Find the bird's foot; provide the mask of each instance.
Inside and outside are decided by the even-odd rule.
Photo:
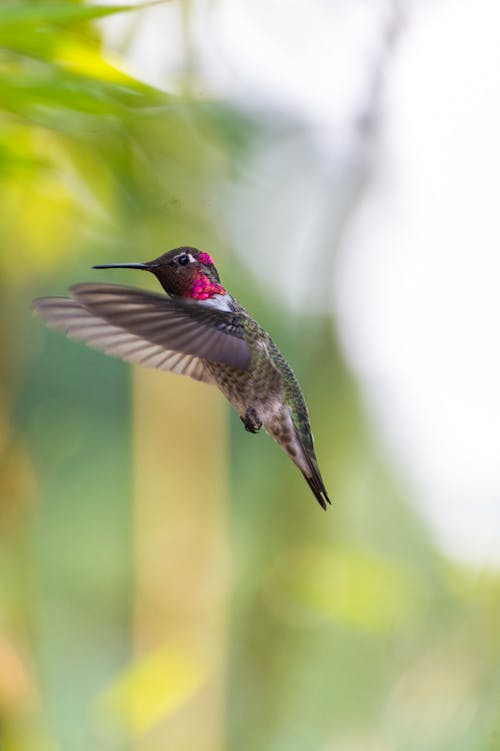
[[[254,407],[249,407],[246,412],[244,417],[240,416],[246,430],[251,433],[256,433],[261,429],[262,423],[259,418],[257,412]]]

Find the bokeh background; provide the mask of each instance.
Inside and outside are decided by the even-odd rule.
[[[497,0],[355,0],[177,1],[131,5],[11,1],[0,4],[0,308],[0,748],[4,751],[423,751],[497,751],[500,747],[500,403],[498,215],[500,53]],[[182,243],[200,247],[214,255],[224,284],[266,326],[294,366],[309,403],[320,465],[335,506],[324,515],[300,475],[267,436],[249,436],[216,390],[174,376],[127,366],[44,329],[29,313],[34,296],[64,293],[70,283],[100,279],[140,285],[153,283],[134,272],[92,272],[95,263],[148,260]]]

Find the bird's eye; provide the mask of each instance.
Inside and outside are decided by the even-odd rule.
[[[178,263],[183,266],[188,265],[190,261],[189,256],[186,254],[184,254],[178,257]]]

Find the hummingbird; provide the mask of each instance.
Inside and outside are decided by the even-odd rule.
[[[302,473],[321,507],[326,510],[329,498],[318,466],[306,403],[300,386],[292,369],[270,336],[223,286],[211,256],[202,250],[186,246],[172,249],[150,262],[95,265],[94,269],[120,268],[142,270],[154,274],[167,295],[121,285],[104,283],[81,283],[70,287],[70,297],[42,297],[33,301],[32,310],[50,326],[93,347],[132,363],[188,376],[196,380],[216,385],[237,411],[246,430],[256,434],[262,427],[281,446]]]

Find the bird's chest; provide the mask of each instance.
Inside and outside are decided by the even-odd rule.
[[[262,354],[252,357],[251,367],[245,372],[220,363],[206,363],[213,376],[215,383],[240,414],[244,414],[248,407],[265,409],[266,403],[276,400],[281,394],[281,378],[269,359]]]

